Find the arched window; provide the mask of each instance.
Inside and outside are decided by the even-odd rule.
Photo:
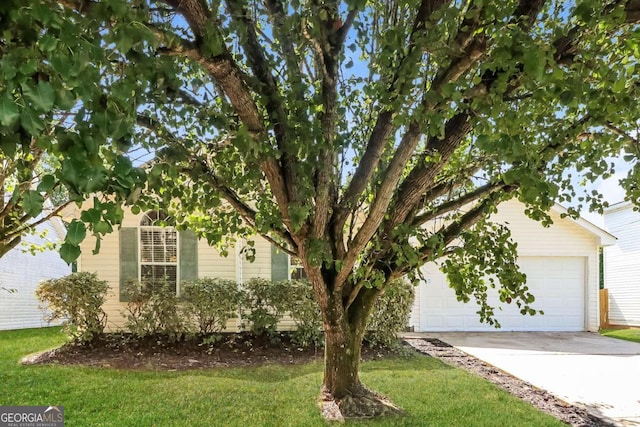
[[[140,281],[144,283],[161,284],[166,284],[177,293],[177,286],[179,282],[178,271],[179,262],[178,257],[178,233],[174,227],[174,222],[172,218],[162,211],[148,211],[140,221],[139,234],[140,250],[139,263]]]

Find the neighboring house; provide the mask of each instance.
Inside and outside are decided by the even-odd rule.
[[[604,227],[618,238],[617,244],[606,248],[604,252],[604,284],[609,296],[609,323],[615,325],[640,326],[640,213],[632,209],[634,205],[630,202],[623,202],[612,205],[604,211]]]
[[[34,292],[41,281],[49,279],[62,277],[71,273],[71,269],[60,257],[58,251],[49,249],[42,251],[37,251],[32,254],[28,251],[31,245],[43,247],[48,243],[57,243],[65,239],[65,228],[60,218],[54,217],[36,227],[35,233],[23,236],[23,243],[19,244],[0,259],[0,288],[15,289],[14,293],[0,289],[0,330],[17,329],[50,326],[43,318],[44,313],[39,307],[39,303],[35,296]],[[46,231],[46,236],[41,234]]]
[[[255,261],[249,262],[241,251],[247,242],[240,239],[226,257],[203,239],[198,240],[192,231],[176,231],[172,226],[165,226],[167,218],[162,212],[150,211],[136,215],[126,209],[121,229],[103,237],[99,253],[95,255],[92,252],[95,242],[90,236],[81,245],[82,253],[77,263],[78,271],[95,272],[99,277],[110,284],[111,290],[104,308],[108,317],[108,330],[122,329],[125,320],[122,314],[127,305],[126,285],[130,282],[158,279],[167,280],[180,293],[180,283],[185,280],[208,277],[234,280],[241,283],[255,277],[273,280],[285,280],[296,274],[297,266],[290,265],[289,256],[277,250],[267,241],[260,237],[255,237]],[[239,326],[238,318],[228,321],[227,331],[237,331]],[[279,325],[283,329],[290,328],[293,324],[286,319]],[[67,211],[67,215],[78,217],[80,213]]]
[[[491,218],[494,222],[507,224],[511,231],[513,240],[518,243],[519,263],[521,269],[527,276],[527,285],[536,299],[532,307],[545,311],[544,315],[526,316],[521,315],[515,304],[500,304],[495,291],[488,300],[495,306],[502,307],[502,311],[496,309],[496,317],[503,327],[497,331],[597,331],[599,326],[599,295],[598,264],[600,247],[615,244],[615,237],[584,219],[575,220],[559,216],[566,210],[557,204],[550,213],[554,223],[547,228],[524,215],[524,206],[516,201],[509,201],[499,206],[498,213]],[[422,268],[425,279],[418,287],[410,324],[417,331],[496,331],[495,327],[479,322],[478,307],[473,299],[467,304],[457,301],[455,293],[447,284],[447,280],[436,263],[429,263]]]

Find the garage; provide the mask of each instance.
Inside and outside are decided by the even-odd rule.
[[[495,307],[502,308],[496,310],[496,317],[501,324],[501,330],[510,331],[583,331],[585,327],[585,259],[581,257],[522,257],[519,262],[521,270],[527,275],[527,283],[536,300],[533,307],[539,307],[544,310],[544,315],[528,316],[521,316],[515,304],[500,304],[495,291],[490,296],[489,301]],[[479,322],[478,309],[474,299],[466,304],[456,301],[455,292],[447,285],[446,276],[432,263],[423,270],[425,281],[421,283],[419,291],[421,306],[420,330],[433,331],[493,331],[495,327]]]
[[[466,304],[457,300],[454,292],[448,285],[446,277],[440,270],[437,263],[426,264],[422,269],[423,279],[416,290],[416,296],[410,322],[415,331],[597,331],[599,326],[599,267],[599,247],[614,244],[615,238],[604,230],[582,219],[575,220],[563,215],[564,209],[557,205],[550,214],[554,222],[550,227],[544,227],[536,221],[529,219],[523,212],[524,206],[517,202],[509,202],[500,206],[498,213],[491,218],[494,222],[503,223],[510,228],[513,240],[518,244],[520,270],[527,275],[527,285],[536,299],[532,306],[545,313],[532,316],[522,316],[516,304],[500,303],[495,290],[490,289],[489,302],[495,309],[495,316],[501,325],[500,329],[479,322],[478,304],[473,299]]]

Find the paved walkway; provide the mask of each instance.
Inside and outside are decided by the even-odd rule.
[[[437,338],[496,367],[553,394],[569,403],[582,405],[591,413],[621,426],[640,426],[640,344],[601,336],[595,333],[579,332],[482,332],[474,333],[461,332],[457,333],[406,333],[406,337],[424,337]]]

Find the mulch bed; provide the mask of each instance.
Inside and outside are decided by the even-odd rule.
[[[290,335],[284,332],[272,337],[255,335],[246,332],[240,333],[221,334],[218,341],[209,342],[201,337],[171,342],[161,337],[149,337],[143,340],[135,339],[128,334],[108,334],[88,345],[66,344],[58,348],[23,358],[23,364],[54,364],[91,366],[121,369],[174,371],[223,367],[243,367],[277,363],[284,365],[323,361],[323,347],[301,347],[292,342]],[[584,408],[566,403],[552,395],[506,373],[437,339],[406,339],[404,343],[423,354],[438,358],[451,365],[462,368],[482,377],[514,395],[570,425],[578,427],[610,427],[614,425],[590,414]],[[362,350],[362,358],[367,361],[398,355],[398,350],[365,346]]]
[[[93,366],[121,369],[140,369],[172,371],[218,367],[243,367],[277,363],[285,365],[298,364],[323,360],[323,347],[301,347],[292,342],[290,335],[284,332],[272,337],[261,335],[257,336],[247,332],[220,334],[220,339],[214,342],[209,342],[201,336],[172,342],[163,337],[148,337],[144,339],[134,339],[130,334],[108,334],[88,345],[66,344],[58,348],[23,358],[23,364],[55,364]],[[363,346],[363,359],[370,360],[386,357],[395,352],[389,349]]]
[[[547,413],[572,426],[581,427],[614,427],[615,425],[596,417],[583,408],[578,406],[569,404],[557,398],[551,394],[504,372],[437,339],[425,338],[427,339],[405,339],[405,342],[424,354],[441,359],[447,364],[464,369],[485,379],[495,384],[504,390],[514,395]]]

